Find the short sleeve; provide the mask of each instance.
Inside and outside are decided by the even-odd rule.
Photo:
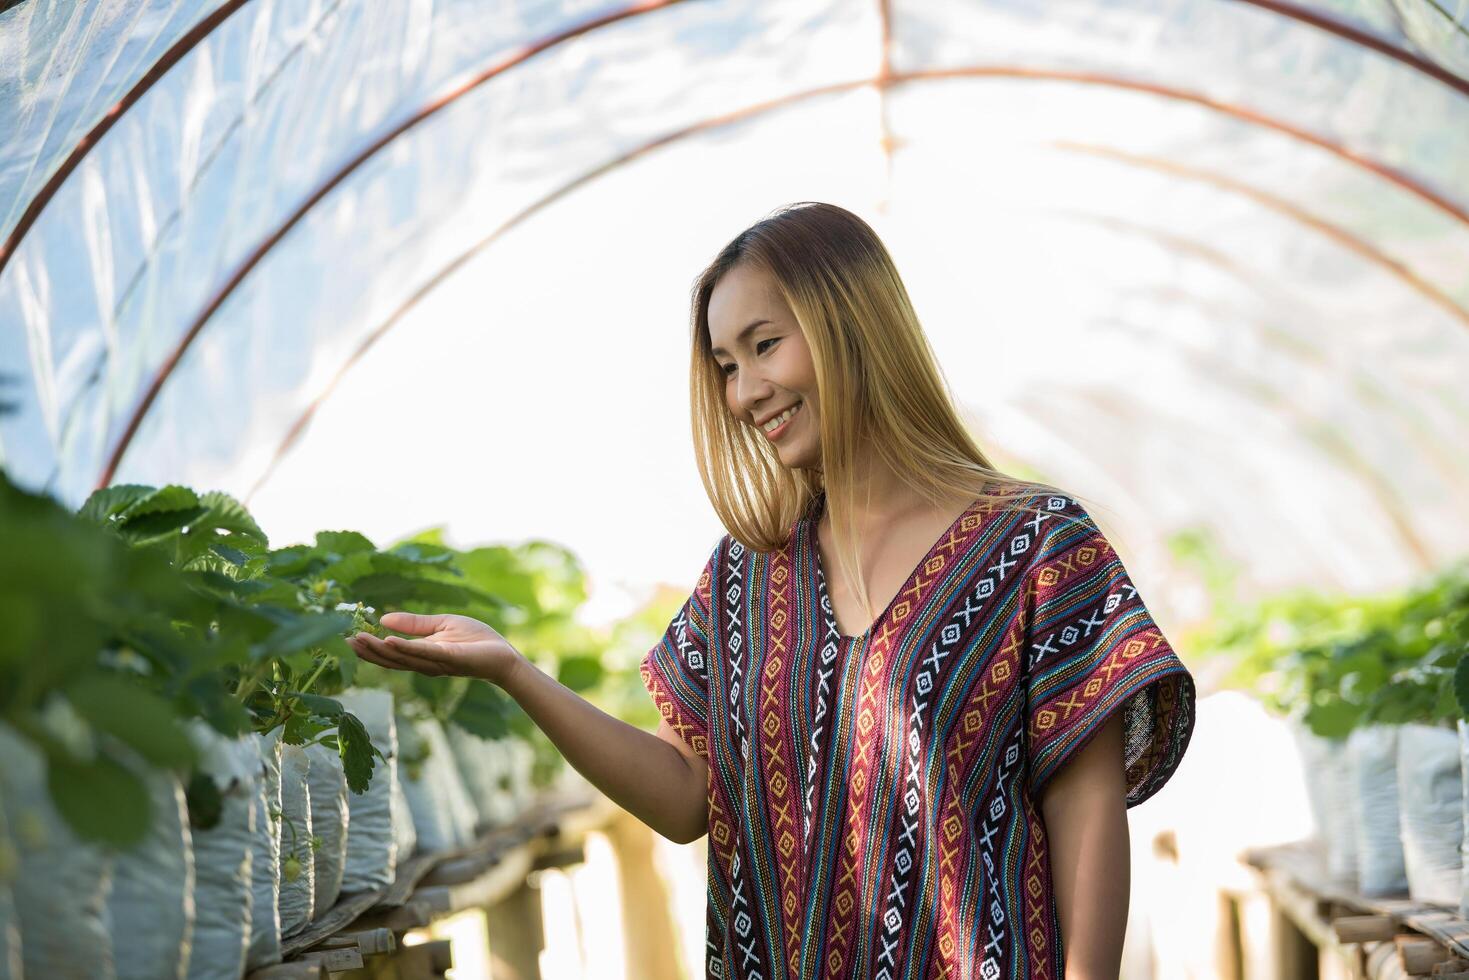
[[[1081,505],[1066,496],[1040,498],[1046,517],[1040,528],[1041,543],[1027,572],[1027,662],[1026,685],[1028,787],[1036,800],[1054,774],[1120,710],[1123,720],[1127,807],[1133,807],[1155,794],[1176,771],[1191,737],[1195,714],[1195,682],[1150,613],[1113,547]]]
[[[700,757],[709,760],[708,745],[709,684],[708,676],[713,585],[722,541],[715,547],[688,598],[674,616],[658,643],[647,653],[640,665],[640,675],[660,715]]]

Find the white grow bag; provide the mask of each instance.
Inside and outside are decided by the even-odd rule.
[[[1398,725],[1366,725],[1353,730],[1348,738],[1348,751],[1351,764],[1354,809],[1357,820],[1359,890],[1365,897],[1403,896],[1408,890],[1400,826],[1397,769]]]
[[[238,980],[244,970],[252,932],[253,897],[252,886],[252,861],[264,772],[258,738],[250,733],[233,740],[223,736],[196,718],[188,726],[202,757],[198,768],[213,780],[221,796],[221,820],[211,829],[194,829],[196,921],[188,974],[189,980]]]
[[[1406,874],[1412,899],[1457,908],[1460,898],[1460,880],[1462,875],[1463,797],[1459,740],[1457,729],[1416,723],[1401,726],[1398,737],[1398,783],[1401,831]]]
[[[111,980],[115,976],[107,899],[111,884],[112,857],[104,847],[77,838],[53,806],[47,786],[45,761],[41,753],[4,723],[0,721],[0,797],[19,861],[11,886],[18,921],[23,976],[45,980]]]
[[[320,842],[314,853],[312,920],[319,918],[334,906],[341,892],[348,839],[349,804],[345,775],[339,753],[326,746],[315,744],[306,748],[311,763],[308,773],[312,832]]]
[[[194,902],[194,853],[186,799],[182,784],[172,772],[145,766],[140,761],[135,768],[148,790],[152,811],[151,823],[146,837],[134,847],[115,853],[109,903],[117,980],[180,980],[187,975],[196,913]]]
[[[399,858],[398,841],[403,832],[402,822],[407,819],[406,806],[400,811],[393,803],[398,751],[392,694],[384,689],[352,688],[336,696],[345,709],[358,717],[366,729],[373,744],[383,753],[387,761],[378,760],[367,790],[361,794],[348,792],[349,816],[344,874],[341,889],[343,894],[383,888],[394,880]]]

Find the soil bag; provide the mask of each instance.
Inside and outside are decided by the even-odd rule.
[[[462,780],[476,811],[475,830],[480,831],[505,823],[509,801],[501,785],[500,770],[496,748],[492,742],[470,733],[457,725],[451,724],[446,727],[447,738]]]
[[[1353,790],[1353,807],[1357,822],[1358,858],[1358,888],[1365,897],[1382,897],[1404,895],[1408,890],[1400,826],[1397,769],[1398,726],[1389,725],[1368,725],[1353,730],[1347,739]]]
[[[1317,833],[1324,846],[1328,874],[1355,889],[1357,881],[1357,836],[1350,784],[1350,771],[1345,738],[1329,739],[1317,735],[1301,722],[1293,720],[1290,724],[1305,775],[1308,799]]]
[[[337,695],[337,700],[363,723],[372,742],[386,757],[386,762],[378,759],[368,789],[362,794],[348,792],[349,813],[345,863],[341,892],[345,894],[383,888],[393,881],[399,858],[395,821],[405,820],[408,814],[395,812],[393,800],[398,758],[397,738],[392,694],[384,689],[352,688]]]
[[[400,864],[413,856],[417,849],[417,833],[411,810],[403,786],[403,774],[400,767],[393,771],[390,801],[396,850]]]
[[[251,938],[246,966],[251,970],[282,962],[279,904],[281,819],[281,768],[282,746],[278,729],[270,733],[257,736],[263,777],[257,787],[257,820],[253,838],[252,877],[253,906]]]
[[[173,772],[146,766],[140,761],[133,767],[147,786],[152,810],[151,824],[147,835],[138,845],[114,853],[112,885],[108,902],[111,920],[115,967],[117,980],[180,980],[187,975],[196,912],[194,902],[194,853],[186,799],[182,784]]]
[[[257,826],[266,822],[265,816],[258,813],[264,775],[259,740],[253,733],[230,740],[197,719],[190,722],[190,732],[201,755],[199,770],[213,781],[220,797],[219,821],[211,828],[193,827],[196,920],[188,971],[189,980],[238,980],[244,971],[252,933],[253,900],[252,865]]]
[[[305,749],[311,761],[308,773],[312,833],[319,843],[313,854],[313,897],[312,920],[319,918],[335,905],[341,892],[348,837],[348,792],[341,758],[337,751],[321,744],[312,744]]]
[[[47,787],[46,761],[39,750],[4,723],[0,721],[0,800],[19,861],[10,886],[19,929],[22,976],[47,980],[111,980],[115,975],[107,900],[111,885],[112,856],[105,848],[77,837],[54,808]]]
[[[399,773],[417,837],[417,846],[426,853],[435,853],[457,849],[471,842],[478,816],[460,777],[459,770],[441,724],[434,717],[414,721],[400,717],[398,723],[400,738]]]
[[[1417,901],[1429,902],[1457,908],[1460,898],[1460,880],[1462,875],[1463,797],[1459,739],[1456,728],[1413,723],[1399,727],[1397,769],[1401,830],[1405,868],[1411,898]]]
[[[310,757],[301,745],[283,745],[280,780],[282,801],[281,836],[281,876],[279,886],[279,908],[282,938],[293,936],[306,928],[312,918],[315,880],[309,779]]]

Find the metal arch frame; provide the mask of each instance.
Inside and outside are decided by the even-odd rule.
[[[322,183],[238,268],[191,325],[159,370],[111,453],[100,484],[108,484],[138,428],[164,384],[200,330],[254,266],[326,194],[387,143],[508,68],[556,44],[609,23],[661,9],[683,0],[647,0],[546,36],[478,73],[475,77],[420,108]],[[1009,66],[892,73],[888,56],[891,38],[888,1],[879,0],[882,34],[882,59],[878,77],[819,88],[770,102],[724,118],[744,117],[799,99],[870,84],[884,94],[888,86],[920,79],[993,76],[1040,78],[1117,86],[1195,102],[1315,144],[1406,188],[1467,224],[1469,217],[1462,208],[1399,171],[1370,160],[1328,140],[1257,113],[1168,86],[1139,82],[1095,72],[1034,71]],[[26,210],[21,223],[0,250],[0,272],[20,240],[64,180],[122,113],[135,104],[157,80],[248,0],[227,0],[171,47],[74,149]],[[1239,0],[1316,27],[1400,61],[1469,96],[1469,81],[1371,32],[1282,0]],[[684,134],[722,124],[718,117],[680,132]],[[890,152],[892,142],[884,135],[883,148]],[[642,147],[644,152],[667,138]]]
[[[1146,238],[1176,253],[1186,253],[1198,261],[1241,283],[1245,287],[1262,295],[1262,281],[1248,275],[1229,258],[1195,239],[1187,238],[1134,222],[1072,211],[1055,212],[1073,220],[1089,221],[1115,232]],[[1415,442],[1449,485],[1465,483],[1469,468],[1469,462],[1461,462],[1458,455],[1446,451],[1445,445],[1434,433],[1423,430],[1423,421],[1413,404],[1395,396],[1392,390],[1369,378],[1367,390],[1376,403],[1383,407],[1382,414],[1395,415],[1405,427],[1413,430]],[[1319,360],[1322,348],[1311,340],[1273,326],[1258,318],[1252,318],[1260,336],[1273,348],[1284,351],[1298,346],[1310,351],[1312,358]],[[1193,295],[1176,291],[1189,302],[1198,302]]]
[[[1352,165],[1361,167],[1424,199],[1469,227],[1469,213],[1390,167],[1372,162],[1340,145],[1286,123],[1193,93],[1153,84],[1083,72],[1043,72],[1036,69],[992,68],[975,67],[966,69],[934,69],[888,75],[886,81],[872,79],[828,85],[785,96],[696,123],[652,140],[596,167],[526,207],[445,266],[418,288],[362,343],[324,390],[290,428],[270,467],[249,493],[253,495],[281,457],[310,421],[310,417],[349,368],[416,303],[477,252],[532,215],[582,185],[665,144],[672,143],[715,128],[720,128],[810,98],[872,84],[894,85],[922,79],[986,76],[1087,82],[1184,100],[1264,127],[1323,149]],[[97,486],[110,484],[129,441],[166,378],[166,373],[160,373],[115,450]],[[167,365],[171,371],[192,339],[228,296],[228,291],[217,297],[194,324]],[[231,278],[231,290],[264,255],[263,247]],[[288,227],[304,217],[304,208],[288,219]],[[344,173],[332,179],[332,185],[341,180]],[[271,245],[283,231],[266,243]]]
[[[1316,231],[1401,281],[1469,329],[1469,311],[1436,286],[1417,275],[1402,262],[1391,257],[1365,239],[1314,215],[1288,200],[1225,175],[1154,156],[1131,153],[1100,145],[1056,139],[1051,145],[1064,150],[1112,159],[1143,169],[1149,169],[1209,184],[1217,188],[1246,197],[1263,207]]]
[[[13,232],[0,245],[0,273],[4,270],[20,242],[65,181],[102,137],[153,85],[249,0],[227,0],[178,39],[105,115],[76,144],[30,202]],[[1309,25],[1397,60],[1469,97],[1469,80],[1402,46],[1367,29],[1286,0],[1235,0]],[[878,0],[881,34],[879,80],[892,77],[890,57],[891,35],[890,0]],[[663,3],[646,0],[624,11],[592,22],[593,27],[609,21],[648,12],[683,0],[667,0]],[[530,44],[532,51],[572,36],[560,31]],[[1,14],[27,0],[0,0]],[[883,149],[890,151],[895,142],[887,135],[884,115]]]
[[[1340,144],[1270,116],[1174,87],[1100,73],[1035,69],[1012,66],[973,66],[955,69],[933,69],[825,85],[773,99],[701,121],[652,140],[602,164],[548,194],[505,222],[461,259],[573,189],[652,150],[702,132],[734,124],[800,101],[869,85],[888,86],[923,80],[990,77],[1073,82],[1143,92],[1199,105],[1311,144],[1399,186],[1469,227],[1469,211],[1398,170],[1379,163]],[[196,317],[158,371],[119,438],[100,477],[98,487],[109,484],[127,448],[170,374],[208,321],[270,249],[343,179],[398,135],[470,92],[499,71],[493,67],[409,118],[359,154],[325,181],[270,235],[239,266]],[[449,266],[413,294],[414,301],[455,266]]]
[[[542,198],[505,222],[500,230],[508,229],[539,209],[590,180],[659,147],[705,131],[734,124],[787,105],[828,94],[834,94],[869,85],[889,86],[939,79],[1000,78],[1071,82],[1141,92],[1197,105],[1285,135],[1318,148],[1394,184],[1469,227],[1469,210],[1397,169],[1371,159],[1336,142],[1276,118],[1180,88],[1103,73],[1055,70],[1003,65],[924,70],[829,84],[765,101],[701,121],[652,140],[602,164]],[[234,271],[187,328],[132,413],[99,478],[98,487],[110,483],[130,443],[166,381],[198,334],[254,267],[332,189],[397,136],[474,89],[502,69],[492,68],[431,103],[353,158],[315,190]],[[486,244],[499,234],[498,230],[480,244]]]
[[[109,130],[174,66],[240,9],[252,0],[227,0],[173,43],[106,114],[82,137],[38,191],[21,215],[17,225],[0,245],[0,273],[2,273],[24,237],[64,183]]]

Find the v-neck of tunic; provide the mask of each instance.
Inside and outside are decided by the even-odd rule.
[[[966,517],[979,506],[984,498],[976,498],[970,501],[963,510],[930,545],[925,553],[909,572],[878,615],[861,634],[853,635],[843,634],[836,621],[834,607],[830,600],[817,534],[817,526],[826,505],[827,497],[824,489],[816,495],[807,519],[806,536],[808,544],[808,557],[816,569],[819,591],[825,601],[820,603],[836,636],[845,644],[863,644],[889,615],[900,597],[912,589],[914,580],[945,543],[951,539]]]

